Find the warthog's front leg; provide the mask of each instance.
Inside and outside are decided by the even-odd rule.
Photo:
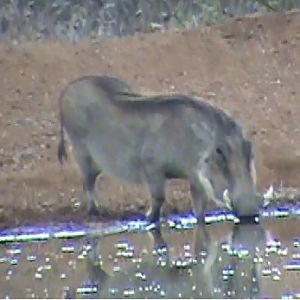
[[[148,182],[151,196],[151,206],[149,210],[146,215],[147,219],[152,222],[158,222],[159,220],[161,207],[162,205],[165,200],[165,179],[158,176],[159,178],[158,180],[157,176],[155,180],[152,179],[151,182]]]
[[[197,219],[204,219],[204,215],[203,217],[208,202],[207,197],[203,191],[200,186],[192,184],[191,187],[191,191],[193,203],[194,211],[196,215]]]

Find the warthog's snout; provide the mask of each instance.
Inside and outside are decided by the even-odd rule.
[[[255,191],[254,190],[250,193],[243,193],[241,194],[236,198],[232,200],[232,207],[238,217],[242,217],[257,216],[259,213],[260,208],[262,204],[261,202],[261,198],[260,197],[256,195]]]
[[[239,217],[244,217],[257,216],[262,205],[262,199],[256,195],[256,174],[251,142],[245,139],[242,131],[239,127],[231,125],[226,131],[219,135],[217,139],[218,145],[209,152],[200,166],[202,173],[199,173],[210,182],[204,186],[210,186],[210,189],[206,188],[206,191],[212,190],[210,199],[215,200],[217,206],[226,207],[231,210]],[[204,184],[205,182],[202,178]]]
[[[231,197],[233,211],[235,212],[238,217],[246,217],[257,216],[261,207],[263,206],[263,201],[262,197],[257,194],[256,189],[256,173],[254,163],[254,157],[252,151],[249,149],[243,153],[244,159],[239,162],[239,167],[235,166],[234,170],[238,170],[236,178],[235,178],[232,192]],[[242,168],[240,167],[245,160],[246,164],[246,168]],[[248,161],[251,162],[247,168]],[[247,142],[247,143],[250,148],[250,143]]]

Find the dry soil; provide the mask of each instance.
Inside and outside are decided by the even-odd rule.
[[[300,107],[300,13],[295,11],[290,13],[270,14],[239,19],[225,20],[216,26],[204,26],[187,31],[146,34],[140,34],[131,37],[82,41],[76,44],[53,42],[24,44],[20,45],[0,44],[0,221],[1,227],[49,221],[88,220],[85,197],[83,192],[80,174],[72,156],[67,164],[60,166],[56,156],[58,140],[58,110],[57,99],[62,89],[72,80],[82,75],[103,74],[118,76],[130,82],[143,92],[179,92],[203,97],[229,112],[245,125],[255,148],[259,190],[263,191],[269,184],[299,187],[300,173],[300,136],[299,129]],[[147,209],[149,196],[145,187],[134,187],[103,177],[97,181],[98,189],[102,189],[101,202],[102,218],[121,218]],[[175,180],[168,191],[168,202],[164,207],[164,213],[189,211],[190,207],[190,197],[187,184]]]

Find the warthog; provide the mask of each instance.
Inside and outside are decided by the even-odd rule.
[[[183,95],[176,94],[170,95],[146,96],[137,94],[127,83],[114,77],[100,76],[90,76],[76,79],[62,92],[60,99],[61,139],[58,151],[59,160],[62,162],[66,156],[63,128],[65,128],[71,140],[76,158],[82,173],[88,200],[88,208],[90,213],[98,212],[94,194],[95,180],[102,171],[110,176],[121,178],[134,183],[147,182],[153,201],[147,215],[148,220],[155,221],[159,219],[160,209],[165,199],[164,191],[166,179],[177,178],[187,179],[190,183],[195,212],[199,216],[203,214],[208,202],[212,200],[222,206],[229,203],[238,216],[257,215],[262,201],[256,196],[254,162],[251,144],[244,136],[242,129],[236,122],[221,110],[202,101]]]

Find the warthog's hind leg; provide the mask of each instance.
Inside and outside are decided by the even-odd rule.
[[[101,173],[101,170],[97,167],[85,146],[81,143],[74,147],[75,155],[77,161],[82,173],[84,183],[83,184],[84,191],[86,192],[87,197],[87,201],[88,211],[90,215],[99,215],[99,211],[98,207],[96,203],[95,194],[95,184],[97,176]]]
[[[151,206],[149,210],[146,215],[148,220],[152,222],[158,222],[159,220],[161,207],[165,199],[165,178],[160,178],[162,177],[158,176],[154,179],[152,178],[150,182],[148,182],[152,201]]]
[[[87,199],[88,203],[87,202],[88,207],[88,211],[90,215],[99,215],[99,209],[96,203],[95,194],[95,185],[96,179],[99,173],[92,173],[88,174],[85,174],[84,185],[84,189],[87,195]]]

